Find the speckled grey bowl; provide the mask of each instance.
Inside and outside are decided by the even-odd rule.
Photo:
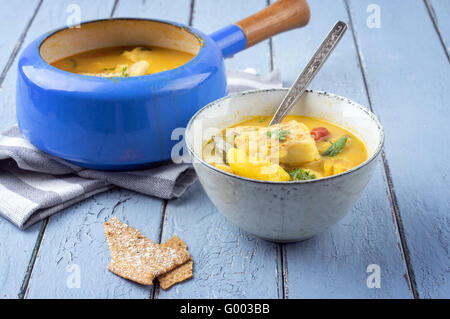
[[[202,160],[201,155],[203,146],[217,131],[244,120],[250,116],[265,115],[272,115],[286,93],[287,89],[273,89],[251,91],[230,95],[209,104],[196,113],[190,121],[186,131],[186,140],[192,159],[195,170],[206,193],[217,208],[229,221],[250,233],[267,240],[279,242],[292,242],[305,240],[323,231],[343,218],[359,198],[371,178],[383,145],[384,135],[382,127],[375,115],[366,108],[346,98],[325,92],[309,91],[302,96],[293,109],[290,114],[311,116],[326,119],[349,129],[359,137],[366,145],[369,157],[364,163],[344,173],[316,180],[289,182],[270,182],[255,180],[234,175],[220,170]]]

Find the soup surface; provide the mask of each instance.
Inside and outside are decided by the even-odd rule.
[[[65,71],[86,75],[106,77],[120,77],[137,76],[156,73],[176,68],[184,64],[193,58],[194,55],[180,51],[159,47],[151,47],[145,46],[131,47],[115,47],[98,49],[77,54],[58,61],[51,65]]]
[[[262,180],[275,181],[307,180],[325,177],[342,173],[364,162],[368,157],[366,148],[363,142],[350,131],[330,122],[316,118],[301,116],[289,115],[279,124],[268,127],[271,117],[265,116],[258,116],[232,126],[222,131],[205,144],[202,155],[204,160],[222,170],[245,177]]]

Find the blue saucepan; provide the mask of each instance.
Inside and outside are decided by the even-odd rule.
[[[232,55],[275,34],[307,24],[309,20],[309,9],[305,0],[280,0],[265,9],[233,25],[228,26],[208,36],[193,28],[176,23],[158,20],[123,18],[83,22],[79,28],[65,28],[50,32],[33,41],[21,54],[18,66],[17,99],[17,117],[20,130],[29,141],[43,151],[84,167],[105,170],[125,170],[142,168],[171,158],[172,149],[178,138],[176,129],[184,127],[195,112],[208,103],[226,95],[226,82],[223,59]],[[127,45],[150,45],[171,48],[194,54],[194,58],[178,68],[145,76],[117,78],[104,78],[76,74],[57,69],[50,64],[63,58],[92,49]]]

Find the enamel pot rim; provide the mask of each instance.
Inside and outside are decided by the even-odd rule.
[[[349,99],[329,92],[316,90],[306,90],[305,93],[310,93],[324,95],[334,99],[338,99],[352,105],[367,114],[371,119],[377,125],[380,136],[379,142],[373,154],[364,162],[343,173],[317,179],[300,181],[286,181],[282,182],[278,181],[266,181],[248,178],[226,172],[210,164],[204,160],[199,155],[195,153],[191,144],[191,137],[190,133],[192,125],[201,113],[210,108],[215,106],[225,100],[235,98],[240,96],[258,94],[262,94],[275,91],[286,92],[290,89],[286,88],[283,88],[275,89],[260,89],[241,92],[231,94],[210,103],[205,106],[195,113],[190,120],[186,128],[186,144],[190,154],[203,165],[210,169],[234,179],[255,183],[263,184],[286,185],[294,185],[310,183],[319,183],[342,177],[343,176],[348,175],[364,167],[376,159],[383,148],[384,142],[384,130],[376,115],[367,108]]]
[[[198,30],[181,24],[157,19],[133,18],[104,19],[82,22],[87,31],[94,30],[93,35],[98,36],[102,34],[102,28],[109,22],[108,30],[114,30],[124,25],[131,29],[137,24],[143,35],[154,26],[158,33],[152,35],[155,40],[167,30],[173,35],[167,41],[163,38],[161,43],[175,43],[179,39],[187,39],[185,43],[179,43],[180,47],[190,49],[194,55],[191,60],[177,68],[144,76],[107,78],[77,74],[61,70],[51,65],[52,61],[44,50],[41,52],[40,48],[50,48],[42,45],[59,42],[59,36],[64,35],[61,39],[72,40],[60,32],[73,32],[76,37],[84,34],[69,30],[66,26],[43,34],[28,44],[20,54],[17,65],[16,106],[16,115],[19,128],[26,139],[42,151],[63,159],[82,167],[106,170],[133,170],[152,166],[171,159],[171,150],[175,143],[171,136],[175,128],[186,127],[189,120],[198,109],[208,103],[226,95],[226,80],[222,53],[214,39]],[[97,43],[94,37],[88,41],[94,49],[109,43],[129,43],[120,39],[126,39],[128,31],[116,41]],[[64,44],[66,51],[60,51],[65,55],[76,51]],[[57,34],[53,42],[45,42],[50,36]],[[140,38],[138,33],[133,41],[139,44]],[[152,44],[150,34],[146,41]]]
[[[207,41],[205,41],[205,35],[191,27],[180,23],[161,19],[146,18],[126,17],[119,17],[117,18],[108,18],[84,21],[80,23],[80,26],[105,21],[123,20],[142,21],[149,21],[171,25],[179,28],[193,35],[199,42],[199,51],[192,59],[176,68],[151,74],[129,77],[114,77],[108,78],[96,76],[92,76],[74,73],[62,70],[53,66],[43,59],[40,53],[40,48],[47,39],[62,31],[69,29],[67,26],[55,29],[42,35],[38,38],[39,42],[37,46],[39,63],[44,64],[52,71],[58,74],[66,76],[69,78],[75,78],[98,83],[109,83],[112,81],[116,81],[120,83],[140,82],[146,80],[157,78],[171,77],[174,74],[179,73],[181,68],[187,68],[201,59],[207,49]]]

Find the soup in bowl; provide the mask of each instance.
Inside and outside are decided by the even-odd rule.
[[[324,92],[307,91],[281,124],[269,127],[268,123],[286,93],[286,89],[252,91],[231,95],[209,104],[195,114],[187,126],[186,141],[199,179],[208,196],[220,212],[230,221],[244,230],[264,239],[281,242],[301,241],[323,231],[343,218],[359,198],[372,175],[384,141],[383,129],[376,116],[366,108],[348,99]]]
[[[260,180],[273,181],[293,181],[310,180],[342,173],[364,162],[367,158],[367,151],[363,142],[350,131],[333,123],[315,118],[295,115],[289,115],[281,123],[269,126],[271,116],[255,116],[250,119],[227,128],[215,135],[204,145],[202,156],[205,161],[222,170],[241,176]]]

